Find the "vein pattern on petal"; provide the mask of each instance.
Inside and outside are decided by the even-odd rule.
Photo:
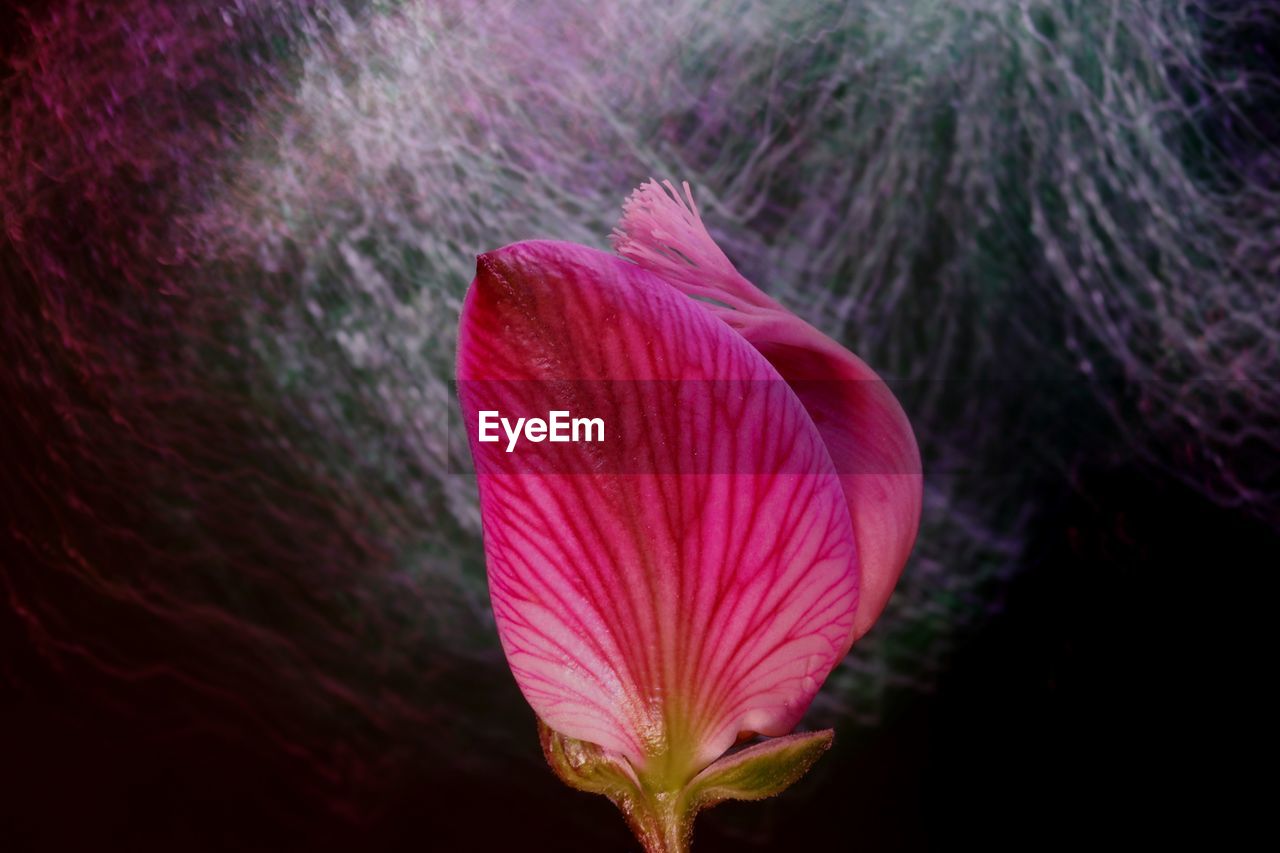
[[[682,783],[728,748],[742,730],[783,735],[797,723],[822,681],[847,648],[858,597],[857,554],[843,492],[822,439],[796,395],[760,354],[707,310],[655,275],[612,255],[565,243],[526,242],[483,255],[464,307],[458,358],[459,393],[477,467],[491,594],[500,637],[518,684],[538,715],[557,732],[624,754],[639,771]],[[526,466],[512,471],[500,445],[476,440],[478,411],[546,412],[548,406],[599,417],[624,439],[599,446],[532,444],[522,448]],[[595,458],[584,468],[561,464],[566,452]]]
[[[794,389],[821,434],[839,474],[858,543],[861,572],[861,595],[856,621],[845,648],[870,629],[886,605],[913,546],[922,510],[923,482],[919,450],[910,423],[891,390],[869,366],[852,353],[774,301],[741,275],[712,239],[701,218],[687,182],[682,195],[669,180],[664,185],[652,180],[639,187],[626,202],[622,219],[612,241],[619,254],[654,272],[687,294],[716,302],[707,308],[750,342]]]

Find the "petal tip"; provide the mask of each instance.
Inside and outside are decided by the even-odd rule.
[[[482,286],[489,283],[498,275],[495,267],[494,250],[476,255],[476,261],[475,280],[476,284]]]

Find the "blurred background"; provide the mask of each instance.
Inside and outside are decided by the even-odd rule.
[[[0,473],[0,849],[629,850],[634,842],[609,802],[562,787],[542,762],[533,719],[502,659],[487,602],[474,484],[447,441],[456,317],[477,253],[524,237],[553,237],[605,248],[625,195],[648,176],[690,181],[710,229],[745,275],[890,377],[916,428],[926,463],[925,515],[917,548],[885,616],[828,681],[805,725],[837,728],[836,746],[801,784],[772,802],[724,805],[699,818],[695,850],[1049,849],[1100,840],[1184,839],[1197,826],[1226,834],[1262,805],[1230,765],[1263,753],[1264,664],[1248,662],[1267,643],[1269,583],[1280,559],[1280,10],[1268,0],[805,0],[217,2],[65,2],[13,5],[0,16]]]

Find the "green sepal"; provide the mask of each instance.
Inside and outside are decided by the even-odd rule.
[[[613,754],[596,745],[560,735],[538,719],[540,738],[547,761],[563,782],[578,790],[605,795],[623,812],[627,822],[648,853],[686,853],[689,849],[694,819],[700,810],[727,800],[760,800],[779,794],[804,775],[816,760],[832,745],[833,730],[788,735],[770,739],[725,756],[705,768],[678,791],[649,791],[626,757]]]
[[[538,718],[539,734],[544,756],[557,776],[569,786],[578,790],[605,795],[617,802],[617,798],[635,798],[641,795],[640,784],[630,764],[625,757],[612,754],[594,744],[566,737],[553,730]]]
[[[777,795],[801,778],[833,743],[834,731],[829,729],[815,732],[793,734],[769,739],[718,759],[702,771],[686,785],[682,795],[686,805],[696,811],[727,800],[760,800]]]

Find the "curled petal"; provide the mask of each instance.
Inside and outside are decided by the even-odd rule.
[[[548,728],[630,761],[644,789],[677,791],[748,731],[781,736],[794,727],[826,675],[846,651],[858,598],[857,554],[844,494],[823,440],[795,393],[756,350],[707,310],[647,270],[605,253],[565,243],[525,242],[483,255],[464,306],[458,354],[459,391],[478,477],[492,602],[505,653],[524,695]],[[546,415],[550,407],[603,420],[607,440],[594,444],[526,443],[515,448],[478,439],[479,412],[496,411],[508,417]]]
[[[624,206],[623,218],[613,235],[614,248],[622,255],[657,274],[687,294],[719,303],[707,306],[755,347],[793,388],[823,437],[841,480],[858,547],[861,573],[860,603],[846,647],[870,628],[885,607],[915,541],[921,512],[923,483],[918,445],[906,416],[890,389],[862,360],[772,300],[741,275],[715,243],[704,226],[687,183],[683,184],[684,196],[668,181],[663,186],[652,180],[638,188]]]

